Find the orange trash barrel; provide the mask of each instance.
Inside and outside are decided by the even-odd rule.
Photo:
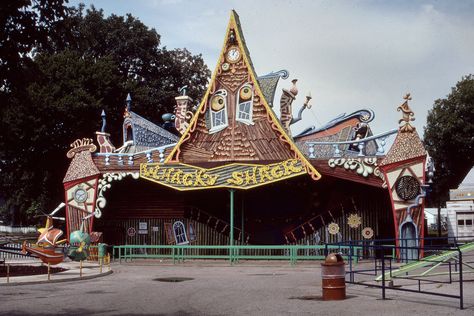
[[[323,300],[342,300],[346,298],[345,273],[345,264],[343,259],[340,254],[330,253],[326,258],[324,263],[321,263],[322,286],[323,294]]]

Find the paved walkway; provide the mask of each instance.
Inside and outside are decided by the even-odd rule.
[[[343,301],[321,301],[321,280],[319,263],[307,263],[289,267],[288,263],[276,262],[245,263],[229,266],[228,262],[188,262],[178,265],[167,262],[150,260],[112,265],[113,274],[103,277],[83,281],[17,286],[0,286],[0,315],[78,315],[82,314],[119,315],[385,315],[474,315],[474,282],[465,283],[465,310],[458,310],[458,300],[403,292],[387,291],[388,300],[381,300],[381,290],[360,286],[348,285],[347,289],[348,299]],[[165,278],[187,278],[181,282],[163,282],[158,280]],[[447,285],[440,285],[439,290],[451,291]]]

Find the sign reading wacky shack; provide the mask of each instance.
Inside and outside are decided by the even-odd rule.
[[[307,173],[300,160],[294,159],[290,159],[282,162],[267,165],[245,164],[234,163],[209,169],[178,163],[180,164],[142,163],[140,166],[140,177],[179,190],[190,190],[216,188],[220,187],[242,189],[247,189],[286,179]]]

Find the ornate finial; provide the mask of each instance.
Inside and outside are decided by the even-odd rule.
[[[311,106],[313,105],[309,104],[309,102],[312,98],[311,92],[308,92],[306,96],[306,99],[304,103],[304,107],[309,108],[307,109],[311,109]]]
[[[106,115],[104,110],[102,110],[101,116],[102,120],[102,124],[101,131],[103,133],[105,133],[106,121]]]
[[[411,109],[408,104],[408,101],[412,99],[410,93],[408,93],[402,98],[406,101],[398,107],[396,111],[402,111],[402,117],[399,121],[399,125],[401,122],[402,124],[400,127],[400,132],[407,132],[411,133],[416,129],[410,123],[410,122],[415,120],[414,116],[414,112]]]
[[[234,29],[231,29],[230,32],[229,36],[229,40],[232,44],[233,43],[236,41],[235,33]]]
[[[132,101],[130,93],[128,93],[126,98],[126,102],[128,110],[130,111],[131,103]]]
[[[74,157],[75,154],[87,150],[91,152],[91,153],[95,151],[97,148],[95,144],[93,144],[93,140],[88,138],[84,138],[82,139],[78,139],[69,145],[73,148],[71,149],[67,152],[67,157],[70,158]]]
[[[130,117],[130,111],[132,100],[130,94],[131,93],[128,93],[126,99],[126,106],[124,116],[124,118]]]
[[[290,92],[294,95],[292,96],[296,96],[298,93],[298,88],[296,87],[296,83],[298,80],[299,79],[294,79],[291,81],[293,85],[292,86],[290,89]]]
[[[186,84],[185,86],[183,86],[178,89],[179,93],[181,93],[182,96],[186,96],[186,91],[188,87]]]

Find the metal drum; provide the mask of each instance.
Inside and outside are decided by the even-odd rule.
[[[345,273],[345,264],[343,259],[340,254],[330,253],[326,258],[324,263],[321,263],[322,286],[323,294],[323,300],[342,300],[346,298]]]

